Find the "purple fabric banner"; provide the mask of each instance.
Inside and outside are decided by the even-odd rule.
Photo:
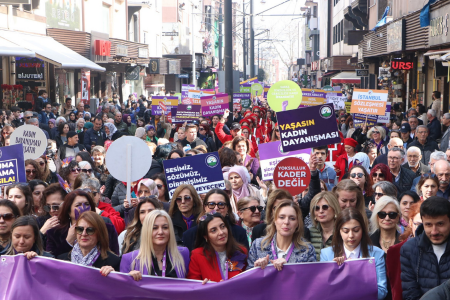
[[[151,299],[155,300],[172,299],[195,300],[209,299],[220,300],[240,299],[251,300],[273,300],[281,297],[285,300],[314,299],[353,300],[377,300],[377,281],[375,267],[372,259],[366,259],[347,261],[340,267],[334,262],[298,264],[285,265],[282,271],[277,271],[272,265],[263,270],[256,268],[245,272],[224,282],[202,285],[200,281],[144,276],[141,281],[135,282],[131,276],[120,273],[112,273],[105,277],[101,276],[98,269],[80,266],[71,263],[48,258],[37,257],[29,261],[22,255],[15,256],[2,256],[0,264],[0,289],[3,295],[2,299],[47,299],[51,298],[75,300],[80,299]]]

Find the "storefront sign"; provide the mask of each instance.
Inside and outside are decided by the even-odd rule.
[[[128,56],[128,46],[122,45],[118,45],[120,44],[116,45],[116,56]]]
[[[85,106],[87,103],[89,106],[90,102],[90,70],[86,69],[82,68],[84,69],[81,69],[81,78],[80,82],[81,86],[80,92],[81,90],[81,101],[84,102]]]
[[[217,114],[223,114],[227,108],[228,109],[229,109],[228,94],[217,94],[215,95],[209,96],[205,96],[201,98],[202,114],[204,116],[213,116]]]
[[[148,58],[149,54],[148,56],[148,48],[138,48],[138,57],[141,58]]]
[[[367,69],[356,69],[356,76],[359,77],[368,77],[369,75],[369,70]]]
[[[47,26],[47,28],[56,28],[72,30],[79,31],[82,29],[81,23],[82,11],[82,0],[73,0],[69,1],[45,1],[45,14]],[[41,1],[41,6],[42,4],[43,1]]]
[[[326,98],[326,92],[322,90],[318,89],[302,89],[302,101],[300,106],[299,107],[313,106],[317,105],[321,105],[327,103]]]
[[[178,74],[177,77],[180,78],[185,78],[185,79],[189,78],[189,74],[185,73],[186,74]]]
[[[127,67],[125,77],[126,80],[139,80],[140,76],[140,67],[138,66],[134,66],[130,67]]]
[[[403,51],[405,47],[405,19],[401,19],[401,20],[395,22],[387,26],[387,52],[390,52]]]
[[[280,134],[283,150],[285,152],[299,150],[313,147],[317,147],[325,145],[339,143],[340,140],[333,105],[327,104],[323,105],[313,106],[293,110],[277,112],[278,126],[280,130]]]
[[[162,32],[162,36],[178,36],[178,32]]]
[[[413,61],[411,60],[407,60],[403,59],[401,60],[392,60],[391,63],[391,68],[395,70],[409,70],[413,69],[414,65]]]
[[[44,61],[37,58],[20,57],[16,57],[16,76],[17,80],[44,80],[44,65],[45,67]]]
[[[158,59],[150,59],[149,70],[149,74],[159,74],[160,72],[160,60]]]
[[[380,115],[385,115],[388,95],[388,90],[374,90],[354,89],[352,103],[350,112],[353,113],[365,114]]]
[[[445,44],[450,42],[450,37],[449,28],[450,22],[449,18],[450,12],[450,6],[446,5],[441,7],[440,8],[430,12],[430,17],[429,36],[428,45],[431,46],[436,45]]]
[[[24,152],[23,148],[27,145],[17,144],[15,145],[1,147],[0,154],[0,186],[5,186],[10,185],[17,182],[27,182],[24,163]]]
[[[111,43],[110,41],[102,40],[95,40],[94,47],[94,54],[100,56],[106,56],[110,57],[111,56],[110,52],[111,48]]]
[[[302,159],[295,157],[290,157],[284,159],[277,164],[274,171],[273,176],[273,182],[277,188],[286,190],[292,195],[298,195],[305,191],[309,185],[311,178],[311,174],[310,170],[308,166]]]

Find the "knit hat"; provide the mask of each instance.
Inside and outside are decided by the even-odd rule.
[[[349,146],[356,148],[357,144],[358,145],[357,141],[352,138],[345,138],[344,141],[344,145]]]
[[[93,123],[91,122],[86,122],[84,126],[84,128],[88,129],[93,128]]]
[[[67,138],[71,138],[76,135],[78,135],[78,133],[74,131],[69,131],[67,134]]]

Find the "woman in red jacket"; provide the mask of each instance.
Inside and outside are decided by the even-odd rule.
[[[219,213],[214,210],[200,217],[199,222],[197,236],[195,244],[195,248],[191,253],[191,257],[187,279],[203,280],[203,284],[210,280],[216,282],[225,281],[237,275],[245,270],[247,265],[247,251],[245,247],[237,243],[231,234],[230,226],[225,218]]]
[[[339,156],[334,166],[336,173],[339,178],[339,181],[341,181],[346,173],[352,168],[353,164],[354,156],[356,153],[355,149],[358,145],[357,141],[352,138],[345,138],[344,141],[345,153]]]

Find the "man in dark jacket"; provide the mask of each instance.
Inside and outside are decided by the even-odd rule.
[[[405,157],[405,153],[401,148],[395,147],[389,150],[387,160],[388,158],[388,165],[393,176],[394,180],[394,184],[397,188],[398,193],[400,194],[406,191],[411,189],[412,183],[415,177],[416,177],[414,172],[401,165]]]
[[[44,105],[47,103],[51,103],[48,98],[48,95],[46,91],[44,90],[40,90],[38,94],[39,95],[35,102],[35,111],[39,113],[44,109]]]
[[[432,196],[422,203],[420,210],[423,225],[420,225],[416,231],[416,237],[411,239],[404,244],[400,251],[401,276],[404,300],[418,300],[429,290],[442,284],[450,278],[450,247],[448,242],[448,238],[450,234],[450,202],[446,199],[436,196]]]
[[[197,137],[197,126],[193,124],[189,124],[186,128],[186,137],[185,139],[181,141],[182,146],[184,147],[188,145],[190,145],[191,149],[195,148],[197,146],[202,145],[206,147],[208,151],[209,151],[208,147],[204,141]]]
[[[51,112],[52,108],[51,103],[45,103],[44,108],[44,110],[38,113],[38,117],[39,123],[47,125],[50,119],[55,119],[56,121],[56,116]]]
[[[410,136],[411,132],[411,128],[409,124],[407,123],[403,123],[400,130],[401,138],[404,144],[404,148],[406,149],[409,145],[411,143],[414,141],[412,137]]]
[[[420,149],[414,146],[411,147],[407,149],[407,162],[402,166],[414,172],[416,177],[430,172],[430,167],[422,163],[421,160],[422,157]]]
[[[387,146],[388,151],[394,147],[397,147],[404,150],[404,148],[402,140],[398,138],[391,138]],[[380,163],[387,165],[388,165],[387,156],[387,152],[386,154],[382,154],[377,157],[374,162],[373,165],[374,166]]]
[[[75,157],[78,152],[85,150],[85,146],[83,144],[79,144],[78,141],[79,141],[78,134],[74,131],[69,131],[67,134],[67,143],[61,146],[60,149],[59,153],[61,161],[67,157]]]
[[[422,300],[446,300],[450,299],[450,280],[449,280],[437,287],[427,292],[421,299]]]
[[[442,134],[441,129],[441,124],[436,116],[436,111],[433,109],[429,109],[427,113],[427,117],[429,121],[428,125],[427,126],[429,130],[429,136],[431,140],[435,141],[438,139],[440,139]]]
[[[428,136],[429,132],[428,128],[424,125],[421,125],[416,128],[416,135],[417,139],[408,145],[408,148],[412,146],[416,146],[417,147],[421,150],[422,154],[422,158],[421,160],[423,164],[428,165],[431,153],[435,151],[439,151],[439,148],[437,143]]]
[[[85,145],[87,151],[90,152],[91,150],[91,146],[95,144],[95,146],[104,146],[104,141],[106,140],[106,136],[105,132],[101,130],[102,128],[103,123],[101,117],[96,117],[94,121],[94,126],[86,131],[84,137],[84,147]]]
[[[12,108],[11,106],[11,111],[14,116],[14,120],[12,121],[12,125],[16,128],[18,128],[20,126],[25,124],[25,122],[23,118],[20,118],[21,109],[19,107],[15,106],[13,106]]]
[[[122,121],[122,113],[118,112],[116,112],[115,115],[115,119],[114,124],[118,131],[120,132],[128,135],[128,127],[126,123]]]

